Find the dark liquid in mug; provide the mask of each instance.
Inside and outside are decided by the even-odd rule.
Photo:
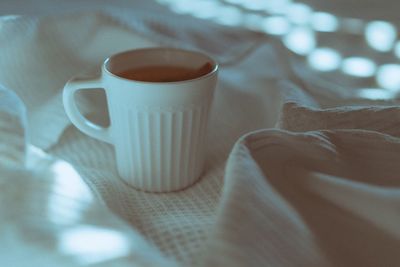
[[[212,67],[211,63],[207,63],[199,68],[194,69],[184,67],[176,66],[167,66],[169,65],[161,66],[152,66],[138,67],[129,69],[116,74],[119,76],[128,79],[132,80],[150,82],[174,82],[194,79],[202,76],[212,71]]]

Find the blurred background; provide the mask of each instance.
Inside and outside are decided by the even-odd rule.
[[[400,89],[400,42],[398,38],[398,25],[395,12],[398,4],[394,2],[369,0],[365,1],[329,1],[255,0],[251,1],[239,0],[226,0],[222,1],[214,0],[186,1],[182,0],[156,0],[176,13],[189,15],[232,27],[240,27],[273,36],[280,40],[287,49],[294,72],[310,86],[323,88],[331,87],[348,97],[374,99],[392,99],[397,97]]]
[[[214,22],[229,27],[235,27],[272,36],[281,42],[287,51],[289,60],[295,74],[311,87],[322,88],[330,88],[340,92],[347,98],[362,98],[384,100],[397,98],[400,91],[400,42],[398,38],[398,23],[396,15],[396,11],[400,5],[396,1],[358,0],[323,1],[309,0],[296,1],[290,0],[195,0],[169,0],[135,1],[124,0],[112,1],[101,0],[67,1],[56,0],[24,1],[3,0],[0,4],[0,15],[26,14],[31,15],[82,11],[99,7],[134,8],[137,1],[143,6],[144,2],[156,14],[159,9],[167,9],[177,14]]]

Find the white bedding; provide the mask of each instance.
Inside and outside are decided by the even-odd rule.
[[[128,232],[136,246],[130,247],[131,257],[117,256],[95,263],[101,266],[257,266],[397,266],[400,261],[398,250],[400,246],[398,207],[400,203],[399,179],[400,141],[398,100],[380,101],[349,98],[335,90],[307,87],[289,71],[285,51],[270,37],[242,30],[220,27],[207,22],[175,15],[147,2],[135,2],[133,9],[122,8],[129,1],[108,2],[101,13],[80,9],[80,13],[54,15],[52,7],[62,12],[77,10],[74,1],[60,3],[52,1],[47,6],[23,7],[34,16],[4,17],[0,22],[0,83],[8,90],[18,94],[27,110],[27,127],[17,119],[10,119],[10,112],[20,118],[25,112],[10,105],[0,105],[0,125],[6,125],[0,132],[0,148],[7,146],[6,151],[14,151],[15,166],[0,161],[3,183],[0,194],[5,199],[16,197],[29,202],[29,193],[11,192],[10,167],[27,171],[27,180],[36,177],[23,163],[26,140],[21,132],[26,132],[27,142],[45,150],[48,154],[71,163],[89,187],[98,205],[105,204],[109,209],[93,216],[90,209],[79,211],[94,224],[107,222],[106,218],[116,215],[124,220],[123,226],[114,230],[121,234]],[[170,45],[205,50],[222,64],[211,119],[207,149],[207,166],[204,176],[194,185],[183,191],[165,194],[153,194],[141,192],[127,186],[116,173],[112,146],[87,137],[71,125],[63,111],[61,96],[63,85],[72,75],[97,68],[103,59],[114,52],[132,48],[156,45]],[[61,227],[56,231],[39,232],[38,241],[5,251],[13,265],[19,267],[26,263],[20,254],[50,240],[66,229]],[[80,98],[86,108],[85,112],[100,124],[104,119],[103,99],[101,95]],[[79,255],[72,259],[54,258],[70,266],[87,266]],[[8,1],[0,3],[1,13],[17,13]],[[46,253],[65,256],[57,242]],[[84,241],[96,247],[95,234]],[[22,232],[33,227],[28,224],[15,229]],[[13,201],[0,209],[13,209]],[[43,211],[50,202],[42,201]],[[21,136],[10,143],[10,136]],[[89,6],[89,1],[79,1],[83,5]],[[11,221],[3,219],[2,224],[7,225]],[[55,223],[48,219],[49,228]],[[81,220],[74,226],[83,226]],[[6,233],[6,227],[0,227]]]

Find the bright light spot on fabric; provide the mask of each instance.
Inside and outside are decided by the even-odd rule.
[[[116,231],[88,225],[89,226],[79,226],[63,231],[59,239],[59,248],[62,253],[75,257],[81,264],[94,264],[110,260],[128,255],[130,251],[130,243],[122,234]]]
[[[263,20],[262,23],[262,30],[267,33],[273,35],[283,35],[288,33],[291,27],[289,21],[285,18],[281,16],[271,16],[273,17],[268,17]]]
[[[215,19],[218,22],[225,25],[230,26],[236,26],[241,25],[244,19],[244,18],[243,14],[241,10],[235,7],[231,7],[225,6],[227,7],[222,7],[218,10],[218,14]]]
[[[376,76],[376,80],[379,86],[392,91],[396,91],[396,92],[400,90],[400,65],[396,64],[385,64],[387,65],[382,65],[378,70]]]
[[[54,176],[54,180],[51,191],[48,196],[49,201],[47,203],[47,215],[53,223],[62,225],[65,224],[72,224],[77,222],[82,217],[82,212],[93,199],[92,194],[89,189],[80,176],[72,166],[66,162],[62,161],[58,161],[53,164],[51,169]],[[60,207],[67,207],[67,209],[60,209]]]
[[[170,7],[174,12],[182,14],[189,14],[194,12],[195,11],[194,9],[191,1],[179,0],[172,0],[174,1],[170,1]]]
[[[373,100],[389,100],[393,98],[394,96],[393,92],[384,89],[378,88],[363,88],[357,90],[357,96],[363,98]]]
[[[376,66],[374,62],[371,60],[367,58],[357,57],[351,57],[343,60],[342,67],[342,71],[347,74],[352,76],[359,77],[368,77],[373,76],[376,70]]]
[[[288,6],[286,14],[288,18],[292,23],[297,24],[305,24],[309,23],[312,15],[312,9],[307,5],[299,3],[295,3]]]
[[[322,32],[334,32],[338,29],[338,25],[339,23],[337,17],[329,13],[321,12],[314,12],[316,13],[312,14],[311,20],[311,24],[314,30]]]
[[[292,3],[292,1],[290,0],[274,0],[272,1],[265,1],[266,4],[264,9],[265,9],[266,12],[277,15],[280,14],[284,15],[285,14],[286,14],[288,8]]]
[[[365,36],[366,40],[370,47],[378,51],[382,52],[386,52],[391,50],[393,46],[396,39],[397,31],[394,25],[390,23],[382,21],[374,21],[367,24],[365,31]]]
[[[316,44],[314,33],[311,29],[304,27],[299,27],[292,29],[284,38],[284,43],[288,49],[289,49],[295,53],[301,55],[305,55],[311,52],[315,48]]]
[[[202,0],[204,1],[199,1],[193,2],[194,7],[192,8],[194,9],[193,16],[203,19],[210,19],[215,18],[220,15],[219,14],[219,10],[221,6],[218,2],[211,0]]]
[[[310,53],[308,56],[308,62],[311,67],[319,71],[325,72],[332,71],[338,68],[341,62],[341,57],[339,53],[335,50],[330,48],[318,48]]]

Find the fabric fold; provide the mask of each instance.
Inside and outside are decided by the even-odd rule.
[[[47,150],[52,155],[69,161],[104,204],[162,252],[182,266],[395,266],[400,260],[396,248],[400,247],[398,225],[400,154],[400,110],[394,101],[379,102],[380,106],[372,106],[372,101],[348,99],[334,90],[326,92],[318,88],[309,91],[289,81],[274,46],[266,38],[252,33],[217,27],[209,30],[208,23],[192,20],[186,24],[182,16],[178,16],[168,23],[163,23],[171,14],[160,15],[159,19],[152,14],[115,10],[113,18],[102,13],[89,13],[43,18],[15,17],[0,21],[0,81],[22,99],[27,109],[27,127],[13,95],[6,103],[6,110],[17,106],[18,113],[0,112],[1,139],[0,155],[19,163],[23,157],[26,140]],[[84,135],[71,125],[63,110],[61,98],[62,87],[69,78],[93,68],[98,69],[102,61],[111,54],[132,48],[156,46],[161,44],[203,50],[216,57],[223,64],[214,103],[207,146],[207,161],[205,173],[197,183],[185,190],[168,194],[151,194],[135,190],[123,183],[116,173],[114,152],[111,146]],[[104,95],[96,93],[81,99],[82,112],[101,124],[106,121]]]
[[[400,259],[396,249],[400,246],[398,226],[400,219],[397,211],[400,204],[400,182],[398,178],[400,154],[400,140],[398,136],[398,116],[400,111],[399,107],[340,107],[333,109],[323,109],[301,105],[292,101],[285,104],[278,124],[282,129],[257,131],[246,135],[237,142],[230,155],[226,169],[224,189],[217,215],[217,221],[206,250],[207,266],[224,266],[224,259],[229,259],[230,266],[375,266],[396,266]]]
[[[20,98],[12,91],[4,87],[0,83],[0,167],[9,166],[24,166],[26,162],[27,145],[26,122],[26,109]]]

